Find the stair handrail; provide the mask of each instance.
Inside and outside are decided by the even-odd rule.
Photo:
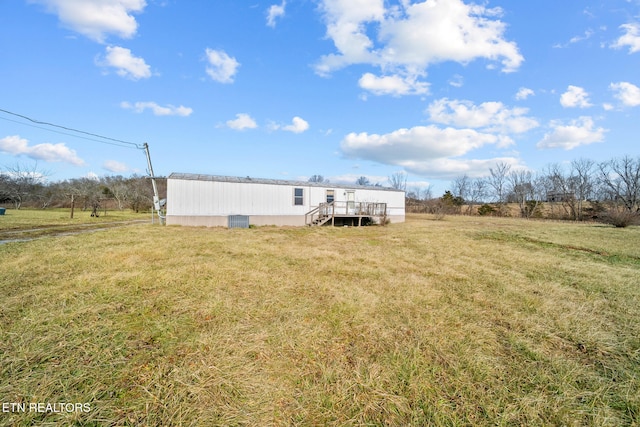
[[[320,206],[317,206],[317,207],[306,213],[305,214],[305,225],[310,225],[313,223],[314,219],[314,215],[319,212]],[[308,217],[311,216],[310,220],[309,221]]]
[[[313,225],[314,221],[316,220],[315,215],[319,219],[325,217],[331,218],[335,213],[335,208],[334,201],[326,203],[321,203],[315,208],[311,210],[305,214],[305,225]]]

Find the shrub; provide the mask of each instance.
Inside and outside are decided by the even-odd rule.
[[[496,211],[494,207],[489,204],[485,203],[479,207],[477,213],[481,216],[485,216],[494,215]]]
[[[625,209],[611,208],[599,217],[602,222],[613,225],[619,228],[624,228],[633,225],[640,225],[640,212],[636,211],[630,211]]]
[[[591,218],[593,220],[598,220],[604,214],[606,214],[607,210],[606,206],[603,203],[595,200],[589,202],[589,205],[583,209],[583,216]]]
[[[528,200],[526,203],[526,216],[529,218],[543,218],[543,211],[544,207],[543,203],[535,200]]]

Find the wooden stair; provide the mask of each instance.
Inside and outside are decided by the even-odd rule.
[[[322,204],[305,214],[305,223],[309,226],[322,226],[333,218],[333,202],[330,203]]]
[[[330,215],[323,215],[321,216],[320,216],[314,220],[308,225],[312,226],[321,226],[331,220],[332,216]]]
[[[383,225],[386,221],[387,215],[387,207],[386,203],[372,202],[355,202],[351,201],[323,203],[305,214],[305,224],[309,226],[321,226],[331,221],[332,225],[336,221],[343,223],[347,219],[352,219],[354,226],[356,219],[358,227],[362,224],[362,220],[367,217],[369,220],[378,219]]]

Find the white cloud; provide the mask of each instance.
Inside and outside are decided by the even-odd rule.
[[[405,170],[418,175],[436,177],[443,179],[452,179],[466,174],[471,178],[486,177],[489,173],[489,169],[494,168],[497,163],[504,163],[511,166],[512,169],[520,169],[525,167],[517,157],[498,157],[486,159],[464,159],[446,158],[423,161],[418,161],[408,160],[402,164]]]
[[[373,47],[373,43],[366,34],[366,23],[378,23],[384,20],[385,12],[383,0],[323,0],[320,5],[325,17],[327,28],[327,36],[332,40],[339,53],[323,56],[316,67],[316,72],[322,75],[330,74],[334,70],[353,63],[364,63],[377,62],[376,55],[368,50]]]
[[[544,135],[543,139],[537,143],[537,148],[561,148],[565,150],[570,150],[578,147],[584,145],[601,142],[604,140],[604,134],[608,131],[603,128],[595,128],[592,118],[587,116],[571,121],[567,125],[559,121],[553,121],[549,124],[553,131]]]
[[[185,117],[192,114],[193,110],[190,108],[182,106],[177,107],[172,105],[161,106],[154,102],[137,102],[133,104],[126,102],[122,102],[121,107],[125,109],[131,109],[137,113],[141,113],[148,109],[152,111],[155,116],[181,116]]]
[[[24,155],[35,160],[42,160],[48,162],[63,162],[78,166],[83,165],[84,161],[78,157],[75,151],[69,148],[63,143],[52,144],[50,143],[43,143],[30,146],[28,140],[22,138],[16,135],[0,138],[0,151],[13,155]]]
[[[389,41],[383,52],[383,58],[389,61],[420,66],[446,61],[466,63],[482,57],[491,60],[501,60],[505,72],[515,71],[523,61],[515,43],[504,41],[503,36],[505,25],[499,20],[491,19],[500,14],[499,9],[489,9],[483,6],[466,4],[460,0],[440,1],[442,2],[427,1],[406,5],[404,17],[388,20],[382,25],[381,39]]]
[[[237,130],[252,129],[256,128],[257,125],[254,119],[250,117],[250,115],[243,113],[236,114],[236,119],[227,121],[226,124],[229,128]]]
[[[629,47],[629,53],[635,53],[640,51],[640,24],[636,23],[622,24],[620,27],[626,33],[616,40],[616,42],[611,45],[614,48],[620,48]]]
[[[206,67],[207,74],[215,81],[222,83],[233,83],[235,75],[240,64],[235,58],[229,56],[228,54],[221,50],[216,50],[207,48],[205,52],[209,66]]]
[[[619,82],[610,84],[610,89],[615,92],[614,96],[622,102],[626,106],[636,106],[640,105],[640,88],[628,82]]]
[[[461,157],[468,155],[474,150],[487,145],[504,146],[504,140],[498,136],[467,129],[440,128],[433,126],[420,126],[408,129],[400,129],[384,135],[361,133],[352,133],[346,136],[341,143],[341,150],[346,157],[368,160],[383,164],[402,167],[405,171],[419,175],[449,179],[465,174],[471,177],[487,176],[490,168],[500,161],[516,167],[522,167],[520,160],[515,157],[500,157],[485,159],[471,159]],[[386,182],[386,179],[376,180],[369,178],[373,182]],[[337,178],[331,177],[332,182],[337,182]],[[357,179],[358,175],[352,175]]]
[[[583,35],[575,36],[571,38],[569,42],[570,44],[574,44],[582,41],[590,39],[593,35],[594,31],[590,29],[585,31]]]
[[[416,190],[422,190],[429,189],[432,185],[432,183],[428,181],[409,181],[408,180],[407,185],[408,192],[416,192]]]
[[[360,158],[388,164],[399,164],[408,159],[425,160],[463,155],[470,151],[481,147],[487,144],[494,144],[498,142],[498,138],[494,135],[482,133],[469,129],[461,130],[450,128],[443,129],[432,125],[430,126],[419,126],[408,129],[400,129],[384,135],[361,133],[351,133],[346,136],[341,143],[341,149],[346,156],[354,158]]]
[[[0,177],[7,177],[11,179],[20,179],[27,178],[39,183],[43,183],[47,181],[47,177],[44,173],[33,170],[20,170],[20,167],[18,167],[17,170],[0,171]]]
[[[301,118],[296,116],[292,120],[292,124],[282,127],[283,130],[288,131],[295,133],[300,133],[304,132],[308,130],[309,126],[308,122]]]
[[[416,81],[415,77],[403,77],[396,75],[378,77],[370,73],[366,73],[359,79],[359,86],[364,89],[369,91],[376,95],[392,95],[427,94],[429,91],[429,84],[424,82]]]
[[[307,121],[297,116],[292,119],[292,123],[288,125],[284,125],[273,122],[269,123],[268,127],[271,131],[275,131],[280,130],[287,131],[295,133],[302,133],[309,129],[309,125]]]
[[[589,97],[587,92],[582,88],[577,86],[569,85],[566,92],[561,95],[560,100],[561,105],[566,108],[575,108],[573,107],[586,108],[593,105],[589,102]]]
[[[358,158],[389,165],[401,166],[408,171],[423,175],[429,175],[454,176],[460,172],[465,173],[478,169],[485,161],[477,160],[455,159],[483,146],[488,145],[505,146],[505,139],[498,136],[469,129],[440,128],[431,124],[431,126],[419,126],[408,129],[400,129],[384,135],[361,133],[350,133],[341,141],[341,149],[344,155],[350,158]]]
[[[97,1],[83,0],[30,0],[31,2],[45,5],[48,12],[56,14],[63,26],[81,34],[99,43],[103,43],[108,35],[112,34],[122,38],[130,38],[134,36],[137,30],[137,22],[131,13],[139,13],[143,11],[146,5],[146,0],[101,0]]]
[[[448,82],[450,86],[456,87],[458,88],[463,86],[464,84],[464,79],[462,75],[457,74],[451,77]]]
[[[107,46],[105,58],[97,61],[98,65],[106,67],[111,67],[116,69],[116,73],[120,76],[134,80],[151,77],[151,71],[149,66],[145,63],[144,59],[133,56],[130,50],[128,49],[116,46]]]
[[[267,12],[267,26],[274,28],[276,25],[276,19],[285,15],[286,0],[282,0],[284,1],[279,5],[275,4],[270,6]]]
[[[595,33],[593,30],[589,29],[585,31],[583,35],[579,35],[572,37],[569,41],[569,42],[563,44],[559,43],[554,45],[553,47],[556,48],[566,48],[573,44],[574,44],[590,39]]]
[[[374,184],[379,183],[384,186],[388,180],[388,176],[374,175],[352,174],[343,174],[341,175],[334,175],[327,178],[331,183],[344,184],[351,185],[355,183],[360,177],[365,176],[373,186]]]
[[[327,27],[327,35],[334,43],[337,52],[322,57],[316,67],[317,74],[328,75],[333,71],[352,64],[367,64],[378,66],[389,74],[394,70],[400,70],[400,74],[406,76],[419,76],[429,65],[442,62],[453,61],[465,64],[480,58],[492,61],[500,61],[504,72],[515,71],[523,61],[516,44],[505,40],[503,36],[506,25],[496,18],[502,12],[498,8],[491,9],[480,5],[467,5],[461,0],[438,1],[428,0],[416,3],[402,1],[400,5],[386,8],[383,0],[322,0],[321,5]],[[375,35],[375,40],[369,37]]]
[[[121,173],[125,172],[129,170],[129,168],[126,164],[113,160],[108,160],[103,163],[103,168],[108,171],[110,172],[117,173]]]
[[[522,133],[539,126],[537,121],[524,115],[529,109],[523,108],[517,108],[509,109],[500,102],[485,102],[476,106],[471,101],[459,100],[451,100],[445,98],[435,101],[430,104],[427,110],[433,122],[460,127],[466,127],[480,129],[488,132],[511,133]]]
[[[521,87],[516,94],[515,97],[518,100],[522,100],[526,99],[530,96],[534,96],[535,94],[533,90],[529,88],[523,87]]]

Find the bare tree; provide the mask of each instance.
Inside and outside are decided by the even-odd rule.
[[[594,176],[593,178],[595,164],[592,160],[586,159],[573,160],[571,164],[572,188],[575,194],[575,198],[577,199],[576,207],[578,220],[583,220],[584,210],[584,202],[588,200],[593,195],[594,185]]]
[[[469,198],[469,194],[471,185],[471,179],[465,173],[465,175],[457,177],[452,183],[453,192],[452,190],[453,195],[460,198],[465,201]]]
[[[9,175],[3,172],[0,172],[0,203],[8,203],[12,202],[11,193],[10,186],[11,188],[11,181]]]
[[[467,202],[468,206],[468,211],[470,214],[473,210],[475,205],[482,203],[488,195],[488,184],[486,180],[482,178],[475,178],[471,183]]]
[[[433,189],[431,185],[430,184],[422,188],[421,194],[422,200],[428,201],[433,199]]]
[[[466,174],[457,178],[452,182],[453,195],[461,199],[467,207],[466,210],[467,215],[472,213],[475,205],[485,198],[487,194],[487,184],[485,180],[481,178],[473,179],[469,178]]]
[[[518,203],[521,217],[525,218],[529,218],[534,215],[544,196],[544,187],[541,188],[542,181],[535,177],[531,171],[520,170],[509,173],[508,180],[510,187],[510,196]]]
[[[404,191],[406,190],[407,180],[407,174],[403,172],[396,172],[388,177],[389,183],[392,188]]]
[[[423,201],[425,200],[429,200],[433,198],[433,191],[431,185],[428,185],[424,187],[419,187],[417,186],[412,188],[412,190],[407,193],[407,198],[411,198],[417,200]]]
[[[153,192],[150,180],[144,177],[137,175],[132,175],[127,181],[127,199],[126,203],[130,209],[137,213],[141,210],[148,209],[152,206],[153,202],[152,197]]]
[[[499,211],[501,215],[504,214],[504,206],[506,202],[506,190],[508,174],[511,168],[509,164],[502,162],[498,162],[494,168],[490,168],[490,175],[488,178],[488,184],[493,190],[494,196],[499,206]]]
[[[547,193],[546,197],[548,201],[557,203],[560,202],[565,212],[565,215],[574,220],[582,220],[584,215],[584,203],[593,195],[594,189],[594,162],[586,159],[579,159],[571,162],[568,170],[557,164],[553,164],[548,167],[546,171],[547,185]]]
[[[323,175],[315,174],[317,175],[312,175],[308,180],[308,182],[317,183],[328,183],[329,181],[329,180],[324,178]]]
[[[418,187],[416,187],[407,192],[406,197],[408,199],[412,199],[418,201],[422,199],[422,190]]]
[[[20,164],[10,167],[6,167],[4,172],[0,172],[3,177],[0,181],[1,188],[0,192],[6,200],[10,200],[13,204],[15,209],[20,209],[23,203],[29,199],[34,198],[44,184],[49,173],[38,170],[37,162],[30,168]]]
[[[62,187],[63,194],[71,201],[71,218],[73,218],[76,206],[78,206],[84,211],[91,208],[92,212],[96,212],[100,205],[102,194],[101,184],[99,179],[86,178],[76,178],[66,181]]]
[[[624,209],[630,212],[640,212],[640,157],[634,159],[628,155],[621,158],[617,158],[598,164],[599,172],[599,178],[602,184],[609,194],[612,200],[623,205]]]
[[[122,176],[118,175],[118,176],[105,177],[103,180],[105,186],[108,190],[110,195],[116,200],[119,210],[123,210],[126,201],[129,194],[129,186],[126,179]]]
[[[428,212],[431,203],[430,203],[433,199],[433,191],[431,185],[428,185],[424,187],[413,187],[412,190],[406,193],[406,205],[409,212],[422,213]]]
[[[371,185],[371,184],[370,180],[366,177],[364,176],[360,176],[356,181],[355,183],[356,185],[367,186]]]
[[[578,219],[578,206],[575,191],[574,180],[570,171],[568,172],[560,165],[556,163],[548,166],[546,171],[547,181],[547,191],[546,200],[552,203],[560,203],[564,211],[564,216],[574,220]]]
[[[35,201],[37,201],[39,208],[44,209],[48,208],[55,200],[58,195],[57,192],[57,188],[50,184],[48,185],[42,185],[34,192],[33,197]]]

